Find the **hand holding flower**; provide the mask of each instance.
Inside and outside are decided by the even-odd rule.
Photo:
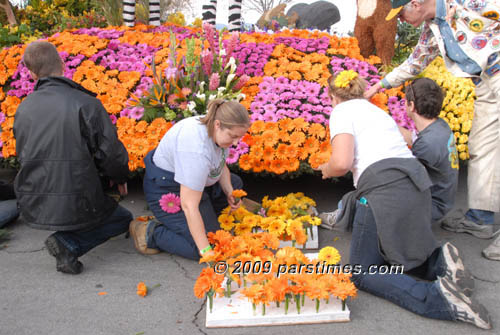
[[[241,198],[247,195],[247,194],[244,190],[236,189],[238,190],[233,190],[229,196],[228,197],[228,202],[231,207],[231,209],[237,209],[241,204]]]

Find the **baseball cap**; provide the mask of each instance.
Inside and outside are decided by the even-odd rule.
[[[391,0],[391,4],[392,8],[391,10],[386,17],[386,21],[388,21],[390,20],[399,14],[400,11],[402,10],[403,6],[410,2],[412,0]]]

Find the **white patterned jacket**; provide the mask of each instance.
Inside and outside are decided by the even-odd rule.
[[[436,18],[425,22],[418,43],[413,52],[406,61],[389,73],[382,81],[382,86],[386,88],[395,87],[414,77],[423,71],[440,53],[443,57],[447,68],[456,77],[477,77],[482,74],[491,76],[500,73],[499,53],[500,49],[500,0],[436,0]],[[451,28],[453,43],[464,52],[467,57],[474,61],[479,66],[481,73],[469,73],[463,70],[447,53],[444,40],[447,37],[442,35],[437,22],[439,17],[443,18]]]

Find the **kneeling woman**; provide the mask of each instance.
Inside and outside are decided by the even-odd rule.
[[[456,248],[450,243],[439,246],[431,230],[431,182],[423,165],[412,155],[399,131],[395,121],[385,112],[363,98],[366,82],[352,70],[342,72],[329,80],[329,91],[333,107],[330,118],[332,155],[329,161],[319,167],[324,179],[343,175],[352,170],[355,189],[343,197],[341,214],[337,220],[339,225],[352,228],[352,237],[349,263],[362,266],[361,272],[353,274],[353,282],[358,288],[391,301],[402,307],[424,316],[437,319],[466,321],[487,329],[491,327],[488,313],[485,308],[470,297],[474,286],[472,275],[465,268]],[[376,266],[404,265],[404,273],[392,274],[377,273]],[[417,276],[426,281],[418,281],[406,273]]]
[[[250,125],[248,113],[244,106],[235,101],[226,101],[218,99],[209,102],[207,115],[202,117],[197,116],[184,119],[174,125],[164,136],[156,149],[148,154],[145,159],[146,171],[143,184],[147,203],[159,222],[143,222],[133,221],[130,226],[130,231],[139,252],[146,254],[158,253],[157,249],[195,260],[199,259],[200,255],[211,249],[206,234],[219,229],[217,216],[228,204],[233,208],[240,207],[231,194],[234,189],[241,189],[243,183],[239,177],[231,173],[225,163],[229,146],[236,145],[247,131]],[[162,196],[166,197],[170,204],[160,205]],[[176,208],[175,201],[180,199],[180,208]]]

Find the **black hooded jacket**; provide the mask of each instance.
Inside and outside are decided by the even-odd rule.
[[[88,229],[97,225],[104,219],[110,216],[117,206],[116,202],[105,194],[101,182],[100,175],[108,177],[116,183],[126,183],[128,172],[128,154],[122,143],[118,140],[116,132],[105,109],[94,93],[87,90],[71,80],[63,77],[46,77],[38,80],[33,93],[26,97],[17,109],[14,125],[14,135],[16,139],[16,151],[21,167],[15,181],[15,190],[22,217],[32,228],[63,231]]]

